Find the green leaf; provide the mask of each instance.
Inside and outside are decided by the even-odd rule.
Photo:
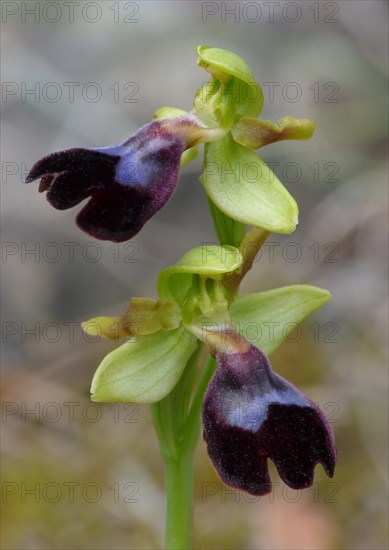
[[[164,106],[159,108],[154,112],[153,117],[153,121],[173,118],[181,116],[185,114],[189,114],[188,111],[183,110],[175,107]],[[180,166],[183,167],[197,157],[198,153],[198,147],[197,145],[186,150],[182,155],[181,158]]]
[[[159,295],[165,300],[174,300],[181,304],[185,298],[188,291],[191,286],[193,274],[207,276],[214,279],[219,279],[225,274],[233,271],[239,268],[243,261],[243,258],[239,250],[232,246],[227,245],[222,246],[211,243],[205,243],[202,245],[194,248],[189,251],[174,265],[165,269],[160,273],[157,286]]]
[[[308,285],[292,285],[268,291],[251,294],[237,298],[230,308],[231,317],[236,329],[247,339],[263,350],[267,354],[272,353],[283,341],[298,323],[311,313],[323,305],[331,298],[331,294],[326,290]]]
[[[122,402],[151,403],[159,401],[169,394],[177,383],[190,357],[196,348],[196,339],[182,327],[168,332],[162,331],[146,336],[138,336],[135,340],[131,340],[107,355],[100,364],[94,376],[91,388],[92,400],[98,402]]]
[[[230,133],[222,140],[205,145],[205,156],[204,169],[201,181],[209,197],[218,208],[232,218],[244,224],[260,227],[270,232],[289,233],[294,231],[298,222],[298,208],[295,201],[265,162],[251,150],[235,142]]]

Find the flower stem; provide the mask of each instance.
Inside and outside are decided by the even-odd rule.
[[[208,357],[203,369],[183,430],[183,438],[179,447],[179,452],[177,457],[164,456],[165,468],[165,478],[167,501],[166,540],[166,550],[186,550],[190,548],[192,525],[193,491],[193,463],[196,446],[201,430],[201,411],[203,396],[216,367],[213,357]]]
[[[167,500],[166,535],[166,550],[189,550],[191,546],[193,498],[193,468],[194,452],[195,448],[187,449],[177,458],[165,457],[165,488]]]
[[[199,343],[196,350],[191,357],[179,382],[172,392],[162,400],[151,405],[151,409],[154,425],[158,436],[162,457],[164,462],[165,484],[165,491],[167,503],[166,522],[166,550],[187,550],[191,548],[192,517],[193,502],[193,465],[196,446],[200,432],[200,413],[191,425],[191,430],[188,434],[186,427],[186,419],[188,415],[191,396],[201,352],[203,346]]]
[[[223,280],[223,284],[232,296],[236,293],[243,278],[252,267],[256,256],[270,234],[270,232],[260,228],[255,227],[248,232],[242,240],[239,247],[244,259],[243,263],[239,270],[225,276]]]
[[[192,403],[185,425],[185,433],[190,437],[194,434],[199,434],[201,423],[201,418],[200,418],[204,394],[216,368],[216,363],[213,357],[208,356],[203,369]]]

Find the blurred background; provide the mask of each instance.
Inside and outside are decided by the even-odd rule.
[[[132,242],[118,245],[95,241],[79,231],[73,220],[78,209],[56,212],[37,191],[37,183],[24,186],[26,171],[46,153],[75,146],[98,147],[121,142],[150,119],[155,109],[166,104],[189,110],[196,90],[209,78],[196,64],[195,46],[202,43],[231,50],[246,59],[264,90],[265,104],[261,118],[275,120],[287,115],[314,119],[318,123],[314,138],[306,142],[282,142],[263,149],[261,153],[300,204],[300,226],[292,236],[273,235],[242,286],[247,292],[300,283],[312,283],[332,291],[333,300],[303,323],[271,357],[274,369],[297,385],[324,409],[336,433],[339,461],[333,480],[327,479],[319,465],[313,488],[302,493],[285,488],[273,470],[274,491],[259,500],[221,487],[200,442],[196,462],[195,487],[194,549],[353,549],[379,550],[388,548],[387,529],[387,222],[387,3],[383,1],[176,2],[158,1],[126,2],[73,2],[2,2],[2,271],[3,382],[2,387],[2,490],[3,522],[2,549],[163,549],[164,505],[162,467],[147,407],[89,404],[89,386],[97,365],[116,344],[84,337],[78,323],[96,315],[121,314],[132,296],[154,296],[157,272],[178,259],[190,247],[215,240],[203,189],[197,180],[201,170],[201,156],[185,168],[174,196]]]

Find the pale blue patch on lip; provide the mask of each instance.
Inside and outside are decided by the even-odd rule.
[[[141,169],[141,164],[139,161],[139,154],[135,151],[130,153],[128,152],[122,156],[118,163],[116,167],[115,178],[117,182],[123,185],[131,186],[135,184],[146,186],[147,184],[147,179],[143,176],[145,176]]]
[[[121,156],[127,152],[129,150],[123,145],[118,145],[116,146],[108,146],[99,148],[95,148],[91,149],[91,150],[114,156]]]
[[[235,404],[228,412],[226,416],[226,420],[228,425],[240,428],[246,430],[246,431],[257,432],[266,419],[268,407],[267,408],[268,403],[262,398],[258,398],[246,402],[242,401]]]
[[[93,150],[106,154],[120,157],[115,172],[115,179],[118,183],[128,186],[138,185],[142,187],[147,187],[153,183],[156,175],[159,171],[158,166],[158,159],[154,163],[152,157],[154,155],[156,160],[159,152],[168,149],[172,146],[172,141],[162,136],[154,137],[150,141],[141,143],[137,148],[135,139],[132,145],[120,145],[112,147],[97,148]],[[147,161],[142,160],[146,157]]]
[[[293,388],[289,388],[285,390],[274,390],[262,395],[259,395],[254,398],[240,399],[238,403],[235,396],[235,402],[231,408],[226,402],[226,416],[228,424],[251,432],[257,432],[267,418],[268,409],[270,404],[291,405],[305,407],[309,406],[309,401],[301,394]]]
[[[146,175],[146,171],[142,169],[141,157],[146,151],[141,152],[134,147],[122,145],[118,145],[92,149],[95,151],[112,156],[118,156],[120,157],[115,170],[115,181],[123,185],[130,186],[137,184],[146,187],[148,183]]]

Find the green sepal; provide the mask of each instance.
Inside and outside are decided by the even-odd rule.
[[[172,300],[182,304],[192,284],[193,275],[198,275],[215,279],[220,279],[227,273],[229,273],[239,268],[244,260],[239,250],[232,246],[227,245],[223,246],[210,243],[205,243],[201,246],[195,247],[189,251],[173,266],[167,268],[162,271],[159,276],[157,285],[159,296],[164,300]]]
[[[190,114],[186,111],[175,107],[164,106],[159,108],[154,112],[152,120],[154,121],[159,120],[168,119],[178,117],[185,114]],[[183,167],[197,157],[198,153],[198,147],[197,145],[186,150],[182,155],[181,158],[180,166]]]
[[[193,160],[198,156],[198,145],[196,145],[188,149],[182,154],[180,164],[181,168]]]
[[[292,285],[268,291],[238,297],[229,310],[235,328],[245,338],[253,343],[267,354],[272,353],[283,341],[298,323],[311,313],[323,305],[331,298],[331,294],[326,290],[309,285]]]
[[[100,336],[115,341],[137,335],[145,335],[152,334],[160,330],[172,330],[178,328],[182,319],[179,307],[176,302],[158,301],[148,298],[138,298],[136,297],[131,299],[130,305],[127,310],[122,316],[106,317],[95,317],[85,322],[81,323],[82,329],[88,334],[95,336]]]
[[[91,386],[92,401],[99,402],[118,402],[151,403],[157,402],[169,394],[177,383],[190,357],[196,348],[196,339],[182,326],[177,329],[168,332],[160,331],[151,335],[141,336],[129,341],[107,355],[103,360],[96,371]]]
[[[164,106],[159,108],[154,112],[152,119],[153,121],[166,119],[175,118],[188,113],[187,111],[174,107],[168,106]]]
[[[205,145],[205,152],[204,169],[201,181],[208,195],[214,204],[223,212],[230,217],[244,224],[256,226],[271,232],[284,233],[288,234],[294,231],[298,222],[298,207],[296,202],[265,162],[251,150],[235,142],[229,133],[224,139]]]
[[[253,75],[249,66],[241,57],[234,53],[223,49],[210,47],[206,45],[197,45],[196,52],[198,56],[198,65],[202,67],[220,81],[224,81],[226,76],[233,76],[245,82],[252,82],[254,79]]]
[[[211,78],[209,82],[203,85],[197,93],[194,102],[194,107],[196,111],[205,113],[226,128],[230,127],[233,122],[244,116],[255,117],[261,112],[263,104],[263,94],[259,85],[255,80],[250,68],[246,62],[233,52],[217,48],[211,48],[205,45],[197,46],[198,64],[211,74]]]
[[[234,53],[223,49],[210,47],[206,45],[199,45],[196,50],[198,55],[198,64],[210,73],[221,82],[226,82],[229,77],[233,77],[238,81],[242,82],[246,85],[238,89],[239,83],[235,89],[237,108],[237,113],[240,116],[258,116],[262,109],[263,105],[263,96],[262,91],[255,79],[249,66],[241,57]]]
[[[256,149],[277,141],[286,140],[303,140],[308,139],[312,136],[315,129],[315,124],[312,120],[306,119],[296,119],[290,116],[286,116],[279,120],[277,125],[271,121],[266,121],[254,118],[248,117],[241,118],[231,130],[234,140],[243,145],[250,148]]]

